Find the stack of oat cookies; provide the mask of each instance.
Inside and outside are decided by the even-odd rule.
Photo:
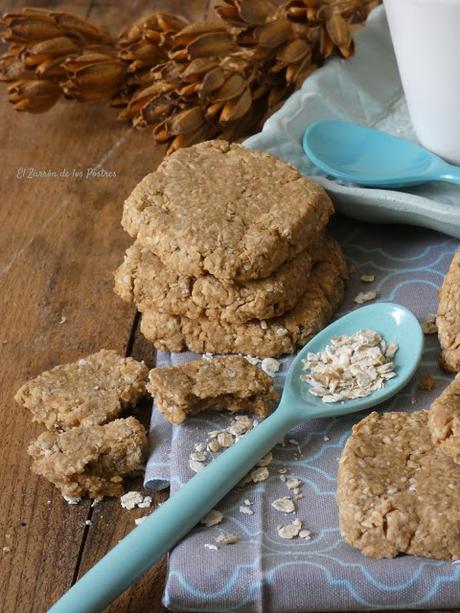
[[[136,241],[126,252],[124,261],[115,274],[115,291],[124,300],[134,302],[142,313],[141,331],[158,349],[180,351],[186,348],[199,353],[243,353],[264,357],[293,352],[326,324],[342,300],[346,277],[346,265],[337,241],[325,235],[325,229],[333,210],[332,203],[323,189],[274,156],[222,141],[209,141],[174,153],[161,164],[157,171],[145,177],[125,202],[122,225]]]

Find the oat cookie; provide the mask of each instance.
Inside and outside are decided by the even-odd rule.
[[[343,299],[347,271],[346,264],[339,246],[335,240],[330,238],[324,240],[315,255],[317,261],[313,268],[306,291],[295,308],[284,315],[267,321],[252,320],[243,324],[231,324],[215,321],[202,317],[197,320],[192,320],[185,317],[172,316],[155,311],[147,311],[142,315],[141,330],[145,337],[153,342],[156,348],[163,350],[180,351],[187,347],[198,353],[241,353],[264,357],[274,357],[287,353],[291,353],[303,345],[319,330],[327,323]]]
[[[187,416],[207,410],[228,410],[232,412],[250,412],[263,418],[272,412],[279,399],[279,395],[273,386],[272,379],[259,368],[251,364],[243,356],[228,356],[207,360],[196,360],[177,366],[157,368],[150,371],[147,388],[163,416],[172,423],[178,424],[183,422]]]
[[[460,250],[458,250],[453,257],[448,273],[445,277],[439,294],[440,298],[436,322],[437,324],[439,341],[442,349],[441,358],[441,365],[447,372],[460,372]]]
[[[119,496],[122,492],[123,477],[143,470],[147,447],[147,438],[142,424],[133,417],[116,420],[104,425],[79,426],[63,433],[45,432],[29,445],[28,452],[33,459],[32,468],[33,472],[44,477],[61,490],[62,495],[68,498],[75,498],[86,496],[93,498],[100,498],[104,496]]]
[[[460,374],[455,378],[432,404],[429,413],[429,426],[432,438],[434,444],[439,446],[442,451],[453,459],[455,462],[460,464]]]
[[[197,277],[208,272],[223,280],[246,280],[266,277],[303,250],[315,235],[324,228],[333,211],[332,203],[323,188],[302,176],[296,169],[267,153],[254,151],[239,145],[216,140],[179,150],[166,159],[157,170],[143,179],[125,202],[122,225],[133,236],[137,235],[141,243],[152,250],[170,268]]]
[[[192,319],[203,316],[232,323],[242,323],[251,319],[266,319],[278,316],[293,308],[307,288],[308,280],[312,265],[312,259],[307,249],[290,261],[282,265],[280,269],[265,279],[248,281],[239,283],[224,283],[211,275],[206,275],[196,278],[175,271],[167,267],[148,249],[141,246],[137,242],[127,250],[124,261],[115,274],[115,291],[123,300],[135,302],[140,311],[157,310],[173,315],[183,315]]]
[[[145,393],[145,386],[148,370],[143,362],[138,362],[132,358],[124,358],[111,350],[102,350],[96,353],[69,364],[61,365],[43,373],[23,385],[16,394],[15,399],[19,404],[30,410],[34,421],[42,423],[49,429],[61,429],[66,430],[75,426],[101,424],[115,418],[124,409],[135,404]]]
[[[460,559],[460,468],[432,442],[428,425],[428,411],[420,411],[412,413],[394,412],[379,414],[374,412],[353,427],[353,433],[346,443],[339,466],[337,498],[339,507],[339,519],[341,534],[346,542],[362,551],[365,555],[376,558],[394,558],[399,552],[440,559]]]

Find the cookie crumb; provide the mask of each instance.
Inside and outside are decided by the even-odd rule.
[[[273,456],[271,452],[270,452],[261,458],[257,464],[258,466],[263,467],[267,466],[272,462],[273,458]]]
[[[290,524],[286,525],[277,527],[278,534],[281,538],[286,539],[292,539],[298,536],[301,530],[302,526],[302,522],[297,518]]]
[[[286,484],[289,489],[296,489],[300,487],[302,483],[302,482],[300,479],[296,478],[288,478]]]
[[[65,501],[68,505],[78,505],[81,501],[81,497],[77,497],[73,498],[71,497],[63,496],[63,497]]]
[[[371,274],[363,274],[362,276],[361,274],[360,280],[365,283],[371,283],[375,281],[375,275]]]
[[[219,511],[215,509],[213,509],[203,518],[201,519],[200,523],[206,526],[207,527],[211,527],[220,523],[223,519],[223,514]]]
[[[353,299],[356,304],[363,304],[365,303],[376,299],[378,295],[376,291],[368,291],[366,292],[359,292]]]
[[[305,540],[310,540],[311,538],[311,533],[309,530],[303,529],[299,532],[299,537]]]
[[[210,550],[213,550],[217,551],[218,549],[218,547],[216,545],[208,543],[206,543],[205,542],[204,547]]]
[[[240,513],[241,513],[249,515],[253,515],[254,513],[254,511],[249,507],[245,505],[240,505],[239,509]]]
[[[281,512],[288,513],[295,513],[295,506],[292,498],[286,496],[275,500],[270,504],[273,508]]]
[[[262,370],[267,374],[272,377],[279,371],[280,367],[280,362],[277,360],[273,358],[264,358],[262,361],[261,366]]]
[[[425,335],[437,334],[438,330],[436,320],[436,314],[429,314],[426,318],[422,323],[421,326],[423,331]]]
[[[269,472],[267,468],[265,467],[259,467],[261,468],[257,468],[250,472],[250,476],[253,482],[256,483],[264,481],[269,477]]]
[[[424,391],[429,391],[433,390],[436,386],[437,384],[435,380],[430,373],[425,373],[420,379],[418,388]]]
[[[136,507],[143,508],[147,508],[151,506],[152,500],[151,496],[144,496],[141,492],[135,491],[130,491],[120,497],[120,502],[122,507],[128,510],[132,510]]]
[[[237,543],[239,538],[232,534],[227,534],[221,533],[214,539],[216,543],[221,544],[227,545]]]

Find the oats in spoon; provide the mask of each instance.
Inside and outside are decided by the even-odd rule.
[[[320,352],[307,354],[307,358],[303,360],[304,368],[308,374],[302,375],[301,379],[310,385],[309,392],[314,395],[322,398],[323,402],[330,403],[354,399],[367,396],[384,386],[385,381],[396,375],[393,359],[399,347],[396,343],[387,343],[377,331],[367,329],[363,329],[350,336],[340,336],[332,339],[330,343]]]

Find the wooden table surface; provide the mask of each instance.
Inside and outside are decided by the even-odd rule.
[[[134,526],[134,518],[142,513],[122,509],[118,499],[108,500],[92,508],[87,500],[76,506],[68,506],[53,486],[30,473],[26,445],[43,430],[12,400],[16,389],[27,379],[50,367],[108,347],[154,364],[154,350],[140,337],[135,309],[122,302],[112,291],[112,274],[130,241],[120,226],[122,202],[138,181],[160,163],[165,149],[155,145],[149,134],[136,132],[125,123],[115,121],[116,111],[103,104],[85,105],[62,101],[45,115],[17,114],[7,102],[4,86],[0,95],[1,191],[0,224],[1,366],[0,381],[1,425],[0,472],[0,608],[1,612],[42,613]],[[127,23],[159,8],[197,19],[208,15],[210,0],[142,0],[120,3],[115,0],[69,0],[42,2],[0,1],[1,12],[16,11],[24,4],[72,12],[117,32]],[[161,604],[165,570],[161,562],[110,607],[110,612],[156,612],[164,610]],[[19,178],[20,169],[85,171],[89,168],[101,168],[117,175],[111,178]],[[138,408],[140,418],[147,420],[148,405]]]

